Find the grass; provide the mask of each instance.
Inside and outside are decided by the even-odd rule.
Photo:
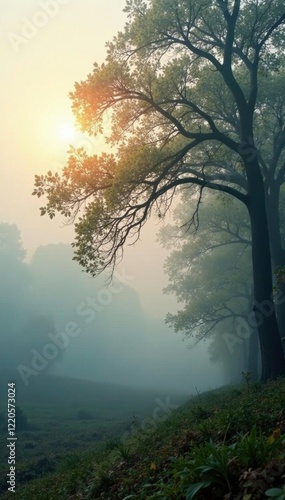
[[[253,500],[263,498],[284,498],[285,470],[285,379],[265,384],[249,383],[233,387],[222,388],[193,397],[170,414],[166,420],[149,427],[142,425],[145,420],[133,419],[128,437],[123,440],[121,432],[105,441],[96,450],[86,446],[85,452],[80,450],[68,455],[56,470],[18,489],[14,497],[24,500],[32,499],[51,500],[59,498],[64,499],[146,500],[169,499],[178,500],[235,499]]]
[[[60,477],[65,474],[64,470],[73,471],[72,464],[80,465],[85,459],[86,454],[91,457],[110,442],[129,430],[134,413],[142,418],[148,416],[155,406],[155,399],[158,395],[157,391],[141,390],[126,387],[53,376],[41,376],[25,388],[20,380],[16,380],[17,390],[16,404],[27,418],[26,426],[17,432],[16,456],[17,478],[17,491],[21,492],[23,485],[27,485],[40,478],[44,480],[52,473],[59,473]],[[1,388],[2,392],[0,402],[0,445],[3,450],[7,450],[7,417],[5,413],[7,406],[7,396],[2,388],[6,385],[2,383]],[[0,493],[7,490],[7,477],[8,467],[7,462],[8,450],[0,462]],[[121,455],[125,457],[128,452],[127,447],[121,447]],[[1,380],[11,380],[5,374],[1,374]],[[72,477],[76,474],[72,471]]]

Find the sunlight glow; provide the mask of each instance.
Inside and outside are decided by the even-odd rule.
[[[64,124],[60,126],[59,133],[61,138],[65,140],[68,140],[73,139],[76,133],[76,131],[73,125],[69,124]]]

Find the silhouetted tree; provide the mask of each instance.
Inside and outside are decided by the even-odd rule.
[[[136,0],[127,2],[126,10],[129,20],[124,29],[109,45],[106,63],[96,66],[85,82],[77,83],[72,95],[74,111],[83,130],[92,133],[102,132],[105,114],[112,110],[112,133],[109,141],[116,146],[116,155],[108,154],[90,157],[81,149],[71,151],[68,163],[61,176],[50,172],[45,176],[37,176],[34,194],[47,196],[47,205],[40,210],[52,217],[59,211],[72,222],[83,208],[76,226],[75,257],[85,269],[93,274],[115,263],[129,237],[137,238],[152,210],[156,210],[160,217],[167,211],[178,188],[182,186],[200,186],[200,200],[204,188],[223,191],[233,196],[246,206],[250,217],[255,311],[262,359],[262,380],[285,374],[285,363],[272,296],[272,281],[271,252],[269,234],[267,192],[276,176],[284,179],[284,126],[278,114],[272,112],[272,104],[258,92],[266,77],[275,88],[277,84],[276,70],[284,67],[284,3],[280,0],[215,0],[153,0],[149,2]],[[270,150],[270,145],[259,143],[261,119],[271,112],[270,129],[274,135],[268,139],[274,148],[269,164],[264,157]],[[270,305],[270,314],[262,313],[262,321],[257,307],[264,304]],[[267,126],[262,132],[269,135]]]

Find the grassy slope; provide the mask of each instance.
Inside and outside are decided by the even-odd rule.
[[[75,463],[79,455],[83,456],[86,450],[90,453],[96,453],[100,446],[117,435],[121,435],[129,429],[134,414],[143,417],[149,415],[155,405],[155,400],[158,396],[163,397],[158,391],[140,390],[129,387],[61,377],[40,375],[26,389],[20,380],[16,380],[17,388],[16,403],[28,418],[28,427],[17,434],[16,456],[17,460],[17,489],[20,489],[22,484]],[[8,471],[7,459],[8,455],[7,448],[6,412],[7,404],[7,386],[2,382],[10,380],[9,375],[2,372],[1,377],[0,411],[1,415],[0,430],[0,446],[5,453],[1,454],[0,469],[0,493],[6,490],[6,475]]]
[[[58,473],[36,481],[16,493],[15,498],[48,500],[63,499],[123,499],[127,497],[131,499],[185,499],[187,491],[191,484],[206,479],[213,482],[206,488],[201,490],[194,498],[209,499],[219,498],[252,500],[266,497],[264,491],[271,487],[280,487],[284,484],[285,464],[284,436],[285,430],[285,379],[263,385],[257,383],[212,391],[194,397],[171,414],[167,420],[159,424],[151,431],[142,431],[140,422],[134,422],[131,438],[123,442],[111,443],[96,452],[87,452],[70,461]],[[209,469],[203,472],[194,470],[193,462],[197,465],[207,465]],[[262,434],[248,436],[255,423]],[[214,442],[215,448],[208,444],[211,438]],[[215,460],[216,471],[211,470]],[[218,451],[216,457],[213,449]]]

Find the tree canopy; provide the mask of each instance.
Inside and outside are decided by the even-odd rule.
[[[205,187],[232,195],[247,206],[251,223],[254,287],[255,302],[271,301],[272,285],[271,259],[274,245],[280,247],[280,229],[277,223],[273,234],[269,233],[267,213],[278,215],[280,209],[270,194],[277,182],[277,192],[284,180],[285,164],[284,90],[280,90],[284,68],[284,6],[282,0],[151,0],[129,0],[125,8],[128,18],[125,28],[109,43],[106,61],[100,66],[96,64],[86,80],[76,84],[71,96],[74,112],[83,131],[93,134],[104,133],[115,153],[90,156],[82,149],[71,149],[67,165],[61,175],[51,173],[36,177],[34,195],[47,195],[47,202],[40,212],[53,217],[58,211],[75,224],[75,257],[84,268],[93,275],[110,265],[114,266],[127,240],[136,241],[144,224],[154,211],[161,218],[169,208],[178,189],[186,185],[200,190],[198,205]],[[285,363],[280,350],[280,339],[274,308],[271,317],[264,317],[258,332],[264,358],[263,379],[285,372]],[[107,116],[112,119],[111,132],[105,126]],[[193,213],[192,222],[197,222],[197,210]],[[265,92],[272,85],[275,91]],[[268,124],[271,132],[267,141]]]
[[[199,231],[189,230],[187,223],[193,210],[194,198],[190,204],[185,191],[181,202],[175,210],[172,222],[161,229],[159,235],[160,242],[170,253],[165,264],[165,269],[169,282],[163,292],[176,295],[180,309],[175,313],[168,313],[166,321],[176,332],[181,333],[188,339],[190,338],[189,347],[193,348],[203,339],[211,339],[209,350],[213,362],[222,362],[228,380],[239,381],[242,368],[257,375],[258,349],[256,331],[248,323],[248,318],[252,311],[252,279],[250,254],[251,246],[248,218],[245,207],[226,195],[215,195],[209,192],[204,197],[199,212]]]
[[[175,212],[174,225],[164,227],[160,234],[160,240],[165,247],[173,249],[166,262],[165,267],[169,280],[169,284],[165,289],[165,293],[175,293],[180,305],[184,304],[184,309],[179,310],[177,314],[168,314],[167,321],[174,327],[175,331],[181,331],[195,338],[197,342],[211,334],[219,326],[220,331],[227,332],[235,332],[235,322],[237,318],[247,314],[251,307],[247,304],[252,301],[252,289],[250,249],[251,249],[250,233],[246,211],[233,200],[225,199],[219,200],[210,195],[206,196],[200,209],[199,231],[195,233],[189,231],[187,225],[195,200],[187,204],[187,193],[184,193],[181,204]]]
[[[71,151],[68,163],[61,176],[51,174],[36,177],[36,195],[48,194],[48,204],[41,210],[53,217],[57,211],[73,219],[84,205],[84,210],[75,227],[77,236],[75,246],[76,257],[87,270],[94,273],[103,266],[113,263],[128,237],[135,237],[153,208],[161,217],[169,206],[175,189],[184,183],[224,190],[246,202],[247,182],[242,165],[242,158],[255,155],[249,122],[241,132],[241,111],[247,109],[252,120],[264,122],[260,134],[260,143],[266,146],[264,165],[264,174],[272,153],[267,141],[278,143],[274,160],[276,164],[284,145],[284,91],[281,73],[275,76],[274,90],[268,94],[266,84],[272,89],[270,73],[279,68],[283,60],[284,39],[281,35],[285,18],[283,2],[229,1],[173,1],[156,0],[149,3],[141,1],[127,2],[126,10],[129,20],[125,28],[108,46],[108,56],[101,66],[95,64],[93,71],[84,82],[77,83],[72,94],[73,109],[83,130],[91,134],[108,133],[104,126],[104,117],[111,112],[112,130],[107,139],[118,148],[115,154],[88,157],[83,149]],[[258,64],[263,70],[264,87],[257,102],[257,86]],[[269,119],[276,131],[266,142],[262,136],[268,129]],[[279,176],[284,175],[285,168],[283,164],[281,170]],[[260,112],[253,113],[259,106]]]

